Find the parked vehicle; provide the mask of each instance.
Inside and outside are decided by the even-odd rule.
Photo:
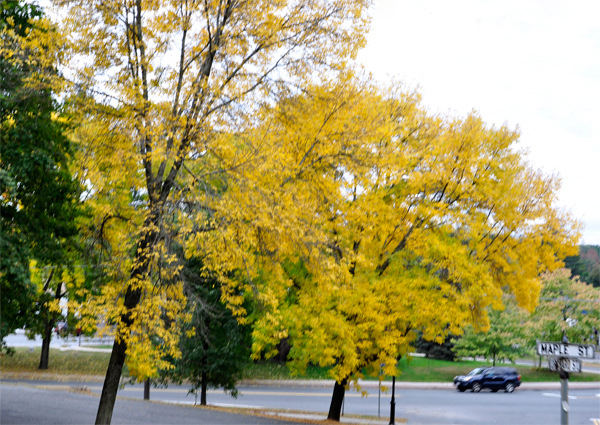
[[[477,368],[473,370],[466,376],[455,376],[454,383],[459,391],[463,392],[469,389],[475,392],[479,392],[483,389],[490,389],[493,393],[501,389],[509,393],[513,392],[515,388],[521,386],[521,376],[514,368],[500,367],[492,367],[488,368]]]

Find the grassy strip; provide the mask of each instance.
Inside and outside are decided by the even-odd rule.
[[[106,353],[75,351],[62,351],[51,348],[49,361],[50,365],[48,371],[37,371],[40,357],[40,347],[33,350],[18,347],[13,357],[7,356],[2,357],[0,364],[0,370],[4,372],[17,372],[84,375],[105,375],[111,353]],[[396,380],[407,382],[452,382],[454,376],[467,374],[471,370],[480,366],[491,366],[491,363],[474,361],[462,361],[452,362],[414,357],[408,363],[405,357],[400,362],[401,375]],[[328,368],[313,366],[309,366],[305,375],[293,375],[287,365],[269,362],[249,363],[241,379],[331,379],[328,373]],[[557,374],[546,369],[537,370],[533,366],[507,365],[513,367],[521,373],[523,382],[553,382],[559,379]],[[574,382],[587,382],[600,381],[600,374],[572,373],[569,379]],[[378,377],[365,376],[365,379],[374,380]]]
[[[396,380],[408,382],[451,382],[456,375],[464,375],[476,367],[485,366],[492,366],[491,362],[469,361],[459,361],[453,362],[423,358],[413,357],[408,363],[404,357],[400,362],[400,366],[402,373]],[[521,374],[523,382],[548,382],[559,381],[558,373],[549,371],[546,367],[539,370],[533,367],[533,362],[529,365],[496,364],[496,366],[505,366],[514,368]],[[570,380],[574,382],[587,382],[600,381],[600,375],[587,373],[571,373]]]
[[[48,370],[40,371],[38,369],[41,353],[41,348],[37,347],[32,350],[24,347],[19,347],[13,356],[3,356],[0,365],[0,370],[4,371],[19,372],[66,374],[97,375],[105,375],[110,357],[110,353],[98,352],[74,351],[62,351],[55,349],[50,349]]]
[[[286,364],[275,363],[266,361],[261,361],[248,364],[243,374],[242,379],[281,379],[288,380],[299,379],[303,380],[324,379],[332,379],[328,374],[329,368],[314,366],[309,366],[304,375],[295,375]]]

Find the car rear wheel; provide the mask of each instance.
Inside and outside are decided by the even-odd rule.
[[[481,390],[481,385],[479,383],[475,383],[474,385],[473,383],[472,390],[474,392],[480,392]]]
[[[513,383],[507,383],[505,387],[505,392],[510,393],[512,393],[515,389],[515,387]]]

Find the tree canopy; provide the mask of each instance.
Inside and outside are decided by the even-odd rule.
[[[269,268],[269,277],[256,282],[267,312],[255,326],[255,354],[271,355],[279,339],[289,335],[293,347],[289,355],[300,372],[309,362],[332,367],[331,374],[340,386],[361,376],[361,370],[386,363],[386,375],[396,374],[396,358],[406,353],[418,330],[427,339],[442,342],[448,334],[460,334],[467,322],[479,329],[488,328],[487,306],[501,307],[503,292],[511,292],[522,306],[532,311],[537,302],[540,288],[539,272],[559,267],[561,258],[574,250],[579,226],[569,215],[552,206],[560,180],[531,169],[523,152],[513,149],[519,133],[504,127],[488,127],[476,113],[462,119],[429,115],[420,105],[418,95],[392,89],[384,94],[367,81],[355,86],[351,80],[308,90],[305,96],[294,96],[269,109],[254,143],[285,146],[283,151],[316,167],[286,167],[286,162],[277,157],[278,165],[264,160],[269,173],[259,173],[240,189],[232,185],[222,197],[231,212],[246,195],[266,186],[274,193],[290,182],[301,184],[301,193],[287,186],[267,216],[262,208],[245,208],[238,227],[230,220],[223,240],[201,245],[202,251],[218,250],[213,257],[228,260],[234,246],[248,269],[264,258],[280,258],[281,269]],[[286,257],[283,243],[295,240],[281,223],[281,217],[301,204],[301,214],[313,210],[307,219],[314,227],[307,244],[298,243],[293,257]],[[247,223],[258,223],[251,233],[240,229]],[[255,269],[264,273],[268,266],[262,263]],[[265,199],[257,194],[252,199]]]
[[[565,259],[565,267],[571,269],[572,275],[575,276],[579,276],[582,281],[592,285],[595,287],[600,287],[600,246],[588,245],[579,245],[579,254],[575,256],[570,256]]]
[[[301,373],[308,363],[330,366],[337,392],[367,369],[384,362],[386,375],[396,374],[396,358],[406,353],[418,333],[428,340],[443,341],[449,334],[458,335],[469,322],[476,330],[489,328],[488,307],[501,308],[503,293],[513,293],[519,305],[532,311],[541,289],[539,273],[559,267],[561,259],[574,253],[580,223],[553,205],[561,180],[533,169],[516,146],[518,130],[489,126],[474,112],[465,117],[431,115],[421,104],[419,95],[398,85],[380,86],[351,65],[368,26],[368,0],[309,0],[244,2],[235,0],[180,1],[110,0],[86,1],[56,0],[63,9],[62,30],[69,40],[66,91],[80,124],[72,135],[77,148],[78,180],[86,188],[82,196],[94,217],[80,231],[102,264],[102,285],[96,293],[83,290],[77,294],[88,299],[77,307],[84,324],[116,335],[96,421],[109,424],[123,364],[142,381],[181,358],[179,325],[193,316],[186,308],[184,263],[180,254],[202,261],[201,279],[218,279],[221,300],[241,324],[246,321],[245,299],[253,299],[253,357],[272,356],[282,338],[290,339],[293,367]],[[338,419],[341,400],[333,398],[330,419]]]
[[[177,337],[162,318],[173,324],[185,305],[181,285],[167,285],[178,269],[169,267],[174,257],[169,251],[169,238],[174,235],[186,242],[232,216],[216,217],[206,202],[228,188],[262,152],[261,145],[250,146],[232,138],[233,130],[254,120],[253,114],[284,92],[300,91],[306,83],[320,74],[334,76],[363,44],[368,19],[366,15],[367,0],[320,1],[298,0],[285,2],[221,0],[197,1],[102,1],[78,2],[65,0],[54,2],[64,7],[63,29],[72,41],[73,60],[68,71],[75,79],[74,91],[86,102],[81,104],[82,120],[86,122],[77,136],[82,149],[83,172],[80,177],[89,186],[88,198],[97,218],[94,235],[103,235],[104,249],[111,252],[112,281],[88,308],[104,312],[107,322],[117,324],[117,339],[101,399],[97,423],[110,423],[121,368],[126,357],[148,366],[138,368],[141,378],[152,373],[164,355],[177,356]],[[162,344],[150,344],[145,335],[157,335]],[[215,272],[234,270],[226,264]]]
[[[54,81],[58,78],[57,58],[60,54],[60,42],[52,43],[50,39],[56,31],[37,6],[15,1],[3,2],[1,12],[0,37],[2,41],[0,52],[0,186],[0,247],[2,316],[0,333],[2,337],[27,323],[33,304],[36,290],[30,281],[30,259],[44,265],[65,263],[68,248],[77,232],[75,221],[78,213],[79,187],[71,174],[71,163],[74,152],[66,133],[69,124],[53,96]]]
[[[461,338],[452,340],[455,344],[453,349],[458,357],[475,357],[480,356],[493,361],[493,367],[497,361],[509,361],[514,362],[518,356],[529,354],[529,348],[527,344],[527,337],[526,324],[529,314],[520,308],[513,302],[507,302],[507,306],[502,310],[490,310],[490,327],[486,332],[474,330],[472,326],[468,327]]]
[[[571,274],[568,269],[564,268],[551,272],[547,272],[542,275],[543,284],[539,303],[532,315],[530,322],[530,331],[532,338],[543,341],[561,341],[563,336],[567,336],[570,343],[591,343],[594,329],[600,329],[600,289],[581,281],[576,277],[571,278]]]

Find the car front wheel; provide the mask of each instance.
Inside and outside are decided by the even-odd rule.
[[[472,390],[474,392],[480,392],[481,390],[481,385],[479,383],[475,383],[474,385],[473,383]]]
[[[507,383],[505,387],[505,392],[510,393],[512,393],[515,389],[515,388],[514,384],[510,383]]]

